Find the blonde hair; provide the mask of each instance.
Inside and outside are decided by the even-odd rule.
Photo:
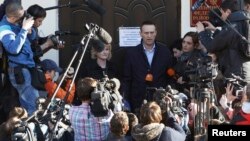
[[[93,59],[97,59],[97,55],[98,51],[93,47],[91,49],[91,58]],[[112,56],[112,45],[110,44],[104,44],[104,47],[109,47],[109,50],[110,52],[108,57],[107,60],[110,60]]]
[[[126,134],[129,128],[129,120],[126,112],[120,111],[122,112],[118,112],[114,114],[110,122],[110,128],[111,132],[118,136],[122,136]]]
[[[162,114],[160,106],[155,102],[150,102],[145,104],[141,107],[140,114],[140,119],[142,124],[145,125],[152,123],[160,123],[162,119]]]

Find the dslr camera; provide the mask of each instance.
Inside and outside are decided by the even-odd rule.
[[[52,35],[48,36],[49,40],[50,38],[53,43],[55,47],[56,46],[60,44],[61,43],[59,39],[58,39],[56,35]]]

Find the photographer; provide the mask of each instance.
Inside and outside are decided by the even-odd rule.
[[[250,84],[247,84],[247,85],[244,89],[241,101],[242,105],[242,107],[240,111],[235,115],[231,121],[231,124],[242,125],[250,125]]]
[[[45,88],[48,94],[48,98],[50,98],[53,96],[54,92],[56,89],[58,84],[57,83],[53,81],[56,72],[61,73],[62,71],[63,70],[59,67],[57,65],[54,61],[49,59],[46,59],[41,62],[42,70],[44,71],[46,79]],[[63,100],[66,95],[72,81],[72,79],[68,74],[63,82],[64,86],[63,84],[56,94],[55,98],[59,98]],[[73,99],[74,99],[75,91],[75,84],[73,84],[73,86],[66,101],[66,103],[72,103]],[[73,73],[70,75],[73,75],[74,72],[70,72]],[[73,68],[70,69],[73,71]]]
[[[53,48],[56,49],[64,48],[64,45],[59,41],[55,35],[52,35],[52,34],[46,37],[40,37],[40,35],[38,33],[38,27],[40,27],[41,26],[43,21],[46,17],[46,10],[42,7],[36,4],[35,5],[31,5],[27,10],[27,15],[32,16],[34,20],[33,28],[36,33],[36,37],[35,40],[32,41],[32,49],[34,53],[34,59],[36,63],[38,63],[40,62],[39,58],[45,53],[51,49]]]
[[[6,52],[7,52],[9,62],[8,63],[9,66],[8,71],[10,81],[13,86],[17,89],[19,96],[19,100],[22,106],[27,110],[30,116],[36,109],[36,105],[35,102],[38,96],[38,90],[34,88],[31,84],[31,74],[29,69],[35,67],[35,63],[33,59],[33,53],[31,49],[30,42],[32,40],[36,37],[33,31],[30,35],[29,32],[34,22],[33,18],[24,18],[24,14],[25,12],[23,8],[20,3],[16,2],[11,2],[6,7],[6,14],[0,23],[0,39]],[[22,25],[18,24],[22,21]]]
[[[113,111],[109,110],[108,115],[101,117],[95,117],[91,110],[91,105],[90,107],[91,99],[91,94],[97,86],[97,82],[94,78],[86,77],[77,81],[77,94],[78,98],[83,102],[80,106],[74,106],[70,108],[69,113],[70,120],[72,127],[73,127],[75,136],[74,135],[75,141],[91,140],[102,141],[106,139],[109,132],[110,126],[110,121],[113,115]]]
[[[221,106],[223,107],[224,111],[227,115],[231,124],[242,125],[250,125],[250,88],[250,84],[247,84],[244,88],[241,96],[238,96],[233,93],[234,86],[233,86],[230,84],[229,83],[226,89],[226,94],[221,97],[220,102]],[[236,104],[235,103],[236,100],[240,101],[241,105],[241,107],[239,111],[238,111],[234,108]]]
[[[211,29],[212,24],[208,24],[205,28],[201,21],[196,24],[197,30],[199,34],[199,38],[206,48],[207,48],[208,52],[215,53],[218,57],[219,64],[219,68],[224,76],[228,78],[233,73],[244,78],[248,82],[250,82],[250,70],[249,66],[250,60],[248,55],[248,51],[243,49],[244,47],[244,38],[248,39],[248,26],[249,26],[247,14],[249,12],[245,12],[249,9],[250,0],[245,0],[244,7],[246,11],[236,11],[237,9],[233,8],[238,4],[231,0],[227,0],[222,3],[221,7],[228,5],[224,9],[220,11],[222,15],[227,15],[227,17],[222,19],[233,24],[227,25],[222,25],[223,27],[221,31],[212,38],[208,33]],[[210,23],[208,22],[202,22],[205,23]]]

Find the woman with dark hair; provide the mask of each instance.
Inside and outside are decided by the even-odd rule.
[[[202,49],[200,49],[200,45],[198,37],[198,34],[195,32],[189,32],[185,34],[182,41],[182,52],[181,56],[178,57],[176,65],[175,64],[174,69],[179,77],[176,81],[177,82],[177,86],[176,86],[179,91],[183,92],[185,88],[188,88],[189,77],[187,73],[186,72],[188,69],[190,64],[193,65],[192,63],[197,61],[198,58],[205,57],[206,55]]]

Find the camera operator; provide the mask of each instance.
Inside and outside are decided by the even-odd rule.
[[[242,105],[242,107],[240,111],[235,115],[231,121],[231,124],[242,125],[250,125],[250,83],[249,85],[248,83],[244,89],[241,101]]]
[[[106,139],[109,132],[110,125],[110,121],[113,115],[113,111],[109,110],[108,115],[100,117],[95,117],[91,110],[90,104],[91,102],[91,94],[97,86],[98,82],[94,79],[89,77],[86,77],[77,81],[77,94],[78,98],[83,102],[80,106],[72,106],[69,111],[69,115],[71,124],[74,130],[74,137],[75,141],[86,140],[95,140],[102,141]]]
[[[243,94],[240,96],[233,93],[234,86],[230,84],[228,84],[226,88],[226,94],[221,97],[220,102],[221,106],[223,107],[224,111],[228,117],[230,122],[230,124],[243,125],[250,125],[250,88],[250,84],[247,84],[244,88],[241,94]],[[236,102],[235,102],[236,100],[240,101],[241,105],[240,103],[241,107],[239,111],[238,112],[235,108]]]
[[[63,70],[59,67],[57,65],[53,60],[49,59],[44,59],[46,60],[41,61],[42,71],[43,69],[46,79],[45,87],[47,94],[48,92],[48,98],[50,98],[53,96],[54,92],[56,89],[58,84],[53,80],[55,76],[55,73],[58,72],[59,74],[62,73]],[[71,73],[71,74],[66,76],[66,77],[63,82],[63,83],[56,94],[55,98],[59,98],[63,100],[66,95],[72,81],[72,76],[74,72],[74,69],[72,68],[69,69],[73,71],[71,72],[69,70],[68,74]],[[73,84],[73,86],[66,101],[66,103],[72,103],[73,99],[74,99],[75,91],[75,84]]]
[[[29,69],[35,67],[35,63],[33,59],[33,53],[31,49],[30,42],[32,40],[36,37],[33,31],[30,35],[29,32],[34,22],[33,18],[24,18],[24,14],[25,12],[23,8],[20,3],[16,2],[11,2],[6,7],[6,14],[3,18],[0,24],[0,39],[3,44],[3,46],[7,53],[9,62],[8,63],[9,67],[8,70],[9,78],[11,83],[17,90],[19,94],[19,100],[22,106],[27,110],[30,116],[36,109],[36,105],[35,102],[38,96],[38,90],[34,88],[31,84],[31,74]],[[22,25],[18,24],[22,21]]]
[[[245,55],[249,52],[243,50],[244,47],[243,42],[246,42],[242,38],[247,38],[248,28],[248,22],[247,11],[237,11],[236,7],[237,3],[232,0],[227,0],[222,3],[221,7],[224,6],[224,9],[220,11],[222,15],[226,15],[226,18],[221,18],[229,23],[229,22],[233,24],[229,25],[220,25],[223,26],[221,31],[211,38],[211,34],[208,33],[211,32],[212,23],[206,22],[208,26],[205,28],[201,21],[196,24],[198,33],[199,33],[199,38],[204,46],[207,48],[208,52],[215,53],[218,58],[219,64],[219,68],[222,72],[225,77],[231,77],[232,72],[233,73],[245,79],[249,84],[250,80],[250,69],[249,67],[250,59],[248,55]],[[250,3],[249,0],[244,1],[245,10],[249,7]]]
[[[64,48],[64,44],[58,40],[56,36],[52,34],[46,37],[40,37],[40,35],[38,33],[38,27],[40,27],[41,26],[43,21],[46,17],[46,10],[42,7],[36,4],[32,5],[27,9],[27,15],[28,15],[32,16],[34,20],[33,29],[34,29],[36,33],[36,37],[35,40],[32,41],[32,49],[34,53],[34,59],[36,63],[39,63],[40,61],[39,59],[41,56],[52,48],[57,49]]]

